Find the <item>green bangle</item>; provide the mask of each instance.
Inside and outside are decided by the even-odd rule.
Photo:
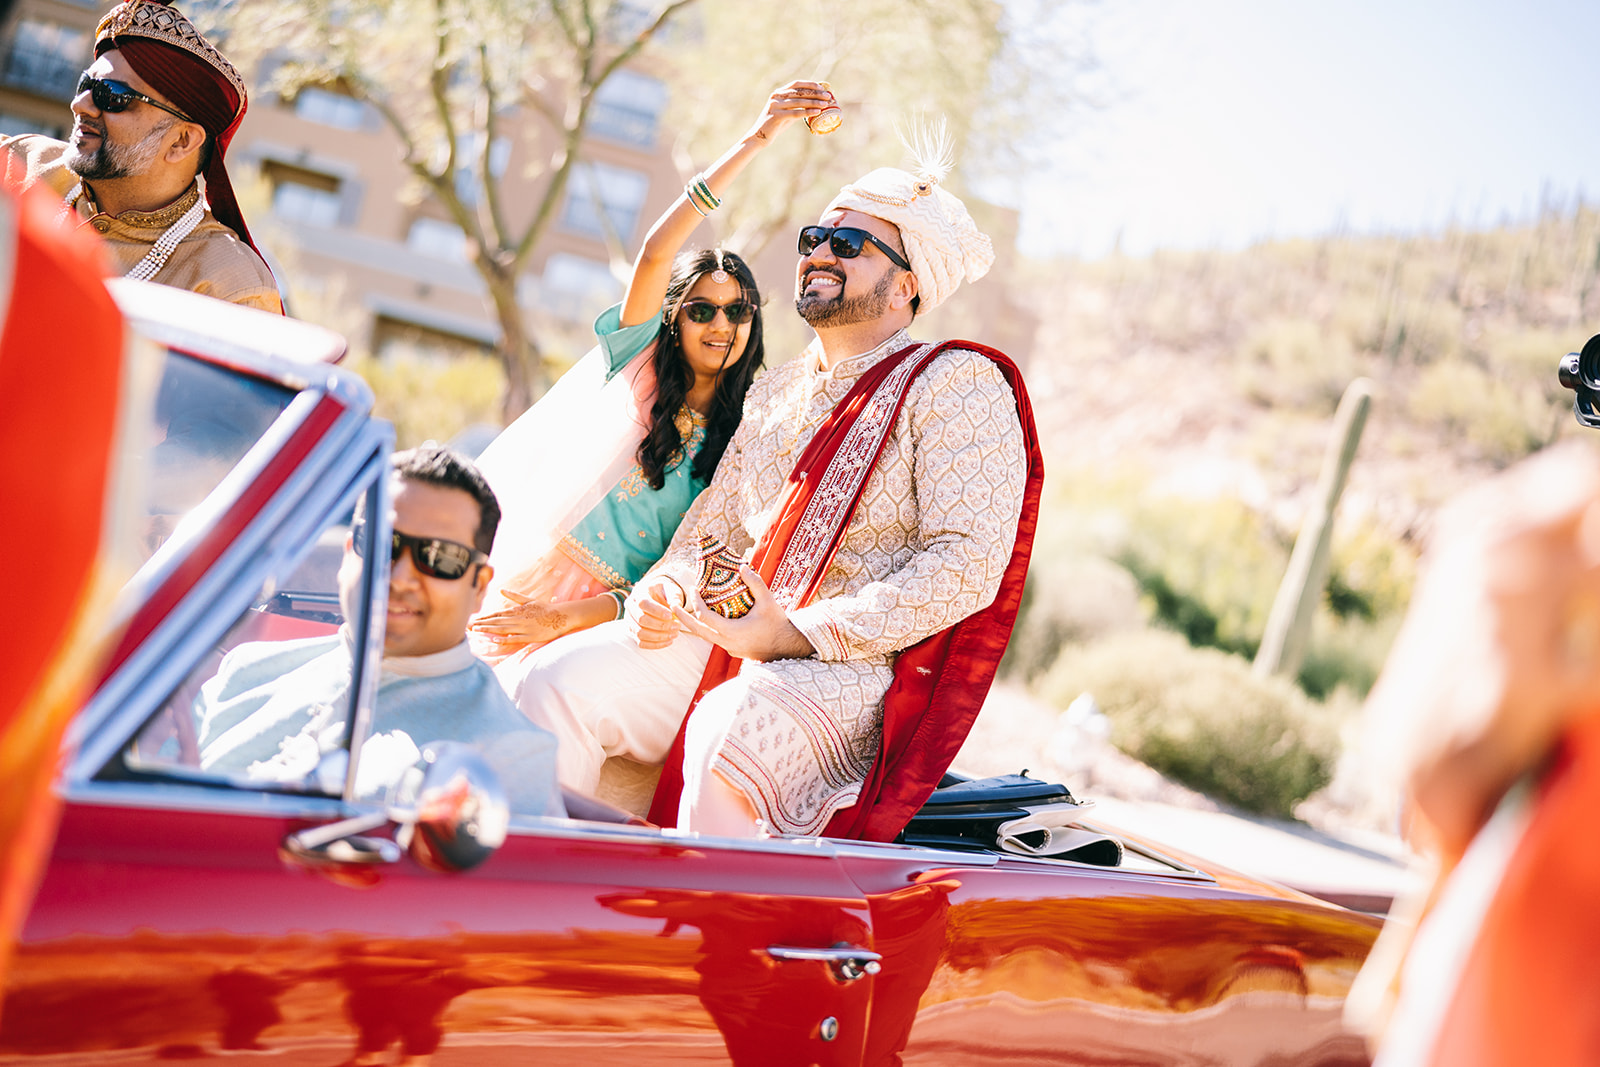
[[[713,194],[706,182],[703,172],[694,176],[686,188],[692,200],[697,201],[708,210],[716,210],[721,204],[720,199]]]
[[[684,192],[692,207],[699,213],[702,218],[709,216],[709,212],[705,209],[701,207],[694,190],[691,186],[686,186]]]
[[[625,595],[618,590],[608,590],[605,595],[609,596],[615,600],[617,605],[616,614],[613,621],[624,619],[626,599]]]

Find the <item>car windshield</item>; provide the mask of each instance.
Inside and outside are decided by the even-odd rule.
[[[341,506],[303,550],[266,579],[253,602],[215,642],[124,751],[123,766],[132,771],[246,784],[259,788],[338,795],[342,790],[347,763],[344,752],[349,726],[353,633],[345,626],[346,612],[361,590],[365,560],[347,545],[352,532],[350,508]],[[403,758],[398,768],[380,762],[385,753],[374,753],[372,766],[362,765],[363,774],[389,776],[364,785],[377,793],[412,762]],[[377,507],[375,479],[367,485],[365,509]]]
[[[119,465],[143,489],[137,558],[146,563],[180,527],[186,517],[215,489],[295,398],[295,390],[168,349],[162,352],[160,385],[143,423],[122,439],[127,443]]]

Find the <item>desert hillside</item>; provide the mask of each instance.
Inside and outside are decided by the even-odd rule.
[[[1556,383],[1557,360],[1600,330],[1600,214],[1582,207],[1547,211],[1536,225],[1415,237],[1338,237],[1262,245],[1240,252],[1170,253],[1041,267],[1033,303],[1042,320],[1028,375],[1054,476],[1079,468],[1141,466],[1168,488],[1234,495],[1293,528],[1316,479],[1333,409],[1348,381],[1363,374],[1377,384],[1373,409],[1342,507],[1351,514],[1370,516],[1399,537],[1416,537],[1434,506],[1465,484],[1561,437],[1589,435],[1571,419],[1571,395]]]

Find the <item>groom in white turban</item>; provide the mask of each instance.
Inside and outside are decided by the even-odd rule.
[[[636,585],[623,620],[551,643],[517,695],[519,705],[558,735],[562,782],[592,792],[606,757],[664,765],[649,816],[659,824],[733,836],[775,832],[891,840],[936,786],[971,726],[1011,632],[1031,547],[1042,473],[1028,398],[1014,364],[1002,354],[969,342],[920,343],[909,336],[913,318],[987,272],[994,252],[959,199],[940,187],[942,167],[917,174],[882,168],[841,189],[817,223],[800,230],[795,308],[817,335],[800,357],[764,372],[749,388],[744,417],[710,484],[686,517],[662,561]],[[703,583],[701,558],[713,538],[745,561],[748,613],[728,619],[705,603],[725,601]]]

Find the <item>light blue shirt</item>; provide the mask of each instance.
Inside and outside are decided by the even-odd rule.
[[[236,647],[225,656],[216,675],[203,685],[195,706],[202,767],[207,770],[277,781],[302,781],[312,773],[320,757],[343,744],[351,678],[351,651],[342,634],[280,642],[251,642]],[[513,812],[526,815],[565,815],[556,776],[556,738],[524,717],[501,687],[491,669],[463,644],[430,656],[384,658],[368,745],[363,748],[362,767],[370,755],[423,749],[433,741],[457,741],[475,745],[500,778]],[[392,777],[357,791],[368,797],[381,796]],[[366,777],[358,768],[358,783]]]

